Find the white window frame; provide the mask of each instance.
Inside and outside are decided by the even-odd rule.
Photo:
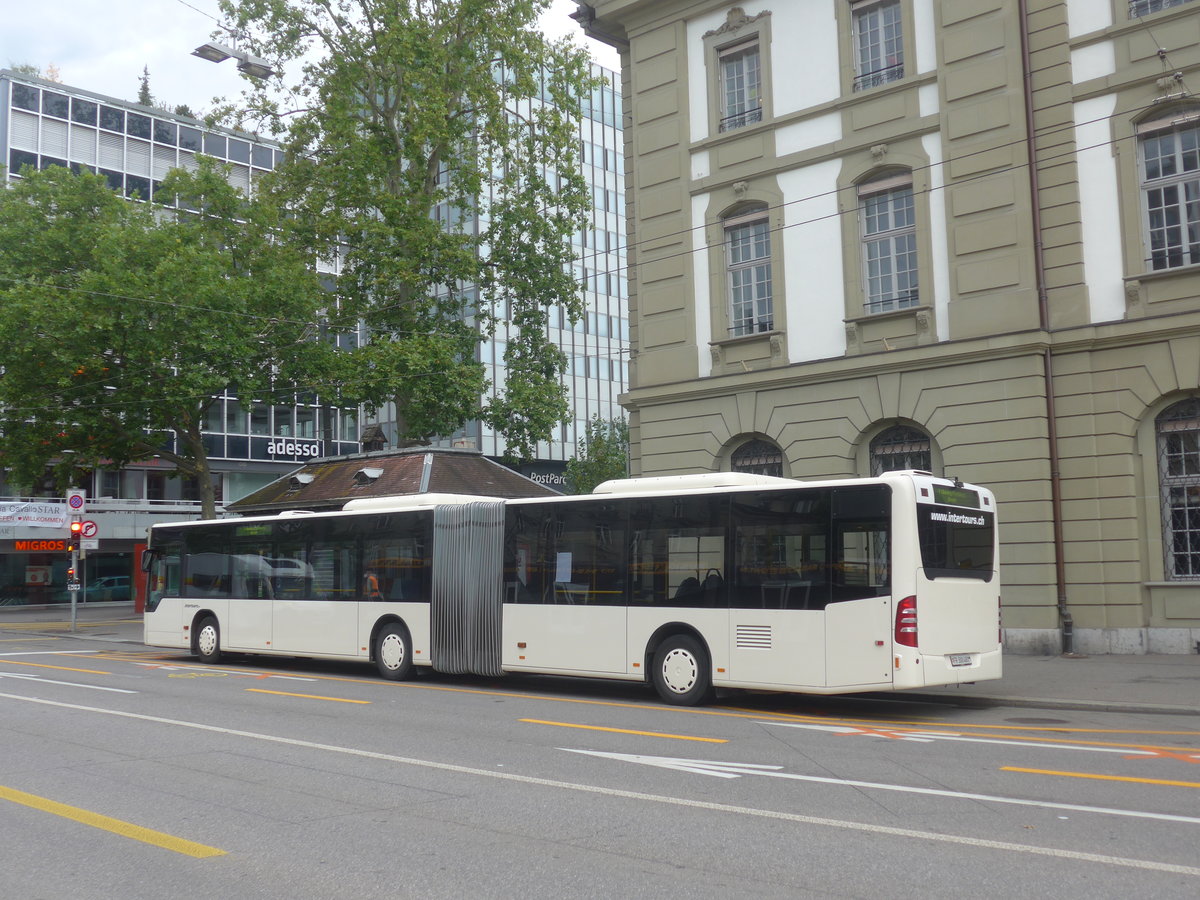
[[[1155,120],[1138,126],[1138,170],[1143,212],[1143,237],[1146,267],[1155,271],[1180,268],[1200,263],[1200,112],[1192,111],[1172,118]]]
[[[851,4],[852,26],[852,43],[855,68],[853,90],[858,91],[877,87],[903,78],[905,73],[903,12],[900,0],[861,0]]]
[[[911,173],[862,183],[858,188],[860,214],[862,225],[862,250],[864,313],[871,315],[919,306],[919,257],[917,244],[916,209]]]
[[[718,50],[718,81],[720,93],[720,108],[718,131],[724,132],[760,122],[763,118],[763,86],[762,57],[758,35],[753,38]]]
[[[1137,18],[1159,12],[1169,8],[1184,5],[1192,0],[1129,0],[1129,19]]]
[[[772,238],[770,220],[766,209],[757,209],[750,212],[726,218],[723,223],[730,316],[729,333],[731,337],[740,337],[774,330],[774,320],[771,254]]]

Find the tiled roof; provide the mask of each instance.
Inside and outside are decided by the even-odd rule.
[[[312,461],[241,499],[226,505],[226,511],[242,514],[260,514],[292,510],[338,510],[348,501],[356,498],[433,493],[452,493],[504,498],[559,496],[558,492],[485,457],[477,451],[424,448],[413,448],[357,454]]]

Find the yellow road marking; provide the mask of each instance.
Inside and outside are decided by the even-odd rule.
[[[226,851],[170,835],[120,820],[6,787],[0,786],[0,799],[4,799],[132,839],[196,858],[203,858],[226,855]]]
[[[83,673],[105,675],[110,675],[114,673],[103,671],[69,667],[37,663],[7,659],[0,659],[0,662],[11,665],[19,665]]]
[[[727,743],[728,739],[721,739],[644,731],[624,729],[609,727],[557,722],[532,719],[520,719],[519,722],[570,728],[663,738],[715,743]]]
[[[267,690],[262,689],[249,688],[245,691],[268,694],[308,699],[322,700],[336,702],[359,704],[369,705],[372,701],[353,699],[330,697],[315,695]]]
[[[60,638],[49,636],[42,637],[34,636],[31,636],[23,638],[0,638],[0,642],[16,642],[45,641],[56,641]],[[0,626],[1,629],[5,626]]]
[[[1071,772],[1015,767],[1002,767],[1000,771],[1006,771],[1022,773],[1112,781],[1159,785],[1184,787],[1200,789],[1200,783],[1194,782],[1154,779],[1125,776],[1113,776],[1089,773]]]

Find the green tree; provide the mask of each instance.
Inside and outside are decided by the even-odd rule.
[[[178,194],[181,210],[168,210],[126,200],[111,191],[103,177],[52,167],[40,172],[28,168],[0,197],[0,344],[4,349],[0,391],[0,457],[16,483],[33,484],[50,466],[61,489],[71,483],[77,471],[98,466],[113,467],[157,456],[198,481],[205,516],[216,514],[203,429],[214,397],[233,384],[241,397],[267,399],[277,389],[289,404],[294,383],[303,383],[320,371],[332,348],[308,340],[327,297],[305,255],[289,247],[278,209],[263,201],[249,201],[230,186],[218,164],[205,159],[196,172],[174,171],[166,177],[160,195]]]
[[[148,66],[144,66],[143,72],[139,80],[139,87],[137,97],[137,102],[144,106],[154,106],[155,104],[153,96],[150,89]]]
[[[563,377],[567,358],[548,337],[550,314],[558,306],[574,321],[582,314],[580,291],[570,271],[573,254],[568,236],[582,226],[591,201],[579,169],[577,127],[582,101],[594,87],[585,52],[566,41],[551,44],[536,27],[547,0],[345,0],[221,0],[242,45],[280,72],[299,59],[303,73],[286,108],[277,100],[280,78],[252,83],[239,123],[250,117],[284,134],[290,162],[278,171],[274,187],[309,231],[316,251],[326,254],[340,246],[343,264],[337,286],[339,310],[361,316],[374,337],[365,347],[339,360],[344,397],[364,404],[370,412],[394,402],[400,443],[421,443],[479,417],[505,436],[511,456],[527,457],[568,413]],[[506,383],[489,388],[476,351],[481,334],[495,334],[505,347]]]
[[[628,477],[629,443],[628,425],[624,418],[605,419],[597,414],[588,423],[585,434],[577,442],[577,456],[566,462],[566,481],[574,493],[589,493],[603,481]]]

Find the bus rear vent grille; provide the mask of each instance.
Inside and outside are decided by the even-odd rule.
[[[762,649],[772,649],[772,630],[770,625],[737,625],[735,641],[738,648]]]

